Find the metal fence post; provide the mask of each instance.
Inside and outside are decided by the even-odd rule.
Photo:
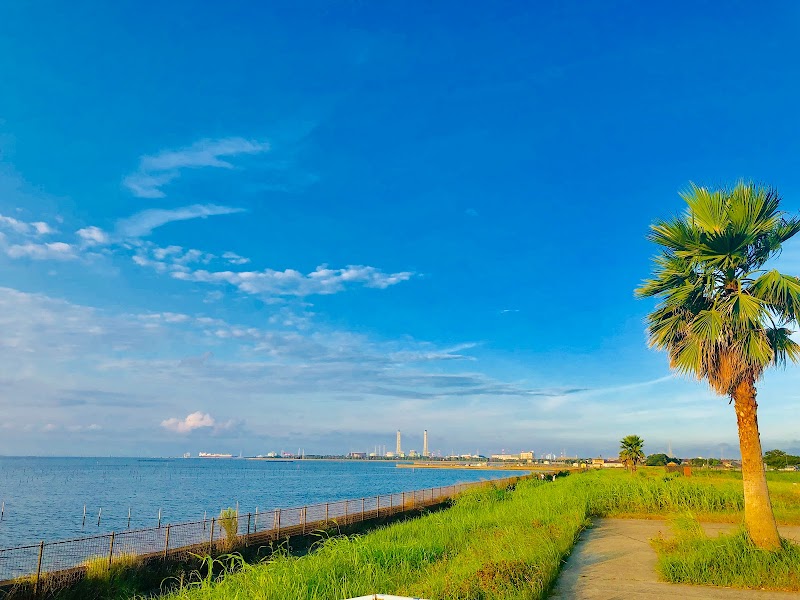
[[[251,519],[251,513],[248,512],[247,517],[247,532],[245,540],[245,547],[249,546],[250,537]]]
[[[279,508],[277,509],[276,510],[276,527],[277,531],[276,538],[280,538],[281,513],[281,509]]]
[[[301,520],[302,532],[303,536],[305,534],[306,520],[306,507],[304,506],[301,510]]]
[[[344,502],[345,507],[344,524],[346,525],[348,522],[348,508],[349,502],[350,501],[346,500]]]
[[[213,553],[213,542],[214,536],[215,522],[215,518],[212,517],[210,529],[209,555]]]
[[[111,569],[113,557],[113,553],[115,538],[115,532],[112,531],[110,538],[109,547],[108,568]]]
[[[402,509],[404,512],[405,508],[405,492],[402,492]]]
[[[171,525],[167,523],[165,534],[165,543],[163,557],[165,561],[168,553],[169,545],[170,531]]]
[[[380,514],[379,509],[380,511],[380,495],[376,496],[376,518],[379,518]]]
[[[326,528],[329,521],[329,503],[326,503],[325,506],[325,518]]]
[[[365,512],[365,498],[362,497],[361,502],[361,519],[360,519],[363,523],[365,516],[364,518]]]
[[[39,547],[38,560],[36,577],[34,585],[34,595],[38,596],[41,575],[42,561],[43,559],[44,541],[41,541]]]

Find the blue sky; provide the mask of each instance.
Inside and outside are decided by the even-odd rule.
[[[679,455],[737,454],[734,411],[699,383],[671,377],[665,356],[646,349],[643,318],[652,304],[632,298],[655,250],[644,240],[649,222],[682,210],[677,192],[692,182],[714,186],[749,178],[779,187],[786,211],[800,210],[797,169],[800,146],[800,72],[794,39],[800,10],[796,4],[673,3],[669,7],[630,2],[544,6],[464,3],[147,3],[5,3],[0,10],[0,304],[0,397],[2,454],[159,455],[203,450],[254,453],[302,447],[308,452],[341,452],[393,445],[395,429],[403,429],[407,449],[420,447],[422,428],[430,431],[432,449],[491,452],[503,450],[612,455],[626,433],[643,435],[648,452],[664,451],[669,441]],[[796,417],[800,376],[792,369],[768,374],[759,391],[764,446],[800,450]],[[786,247],[779,266],[800,273],[800,241]]]

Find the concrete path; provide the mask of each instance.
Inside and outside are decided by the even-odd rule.
[[[661,532],[666,538],[672,535],[671,525],[666,521],[627,519],[596,519],[593,527],[582,534],[558,579],[550,598],[561,600],[610,600],[636,598],[649,600],[674,599],[773,600],[798,599],[798,593],[731,589],[666,583],[659,580],[655,569],[656,555],[649,542]],[[703,524],[706,533],[713,534],[731,530],[736,526],[728,524]],[[782,537],[800,542],[800,527],[780,527]]]

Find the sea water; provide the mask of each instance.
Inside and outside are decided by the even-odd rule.
[[[0,502],[5,502],[5,513],[0,524],[0,548],[92,535],[128,529],[128,510],[131,514],[130,529],[156,527],[160,510],[162,525],[217,517],[221,509],[238,506],[241,513],[300,506],[443,486],[455,483],[513,476],[520,472],[453,469],[397,468],[393,461],[336,461],[296,460],[291,462],[262,460],[228,459],[74,458],[0,457]]]

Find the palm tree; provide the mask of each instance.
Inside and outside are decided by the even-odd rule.
[[[721,395],[729,396],[735,407],[742,460],[746,527],[757,547],[776,550],[780,543],[765,477],[757,419],[756,384],[768,366],[779,366],[800,359],[800,346],[789,337],[800,316],[800,278],[763,268],[769,259],[779,253],[784,242],[800,231],[800,220],[788,217],[779,210],[780,197],[774,189],[741,182],[732,189],[709,190],[695,185],[681,195],[689,207],[683,216],[652,224],[649,239],[662,247],[655,261],[652,279],[647,280],[635,291],[639,297],[658,297],[661,301],[647,318],[650,346],[668,351],[671,368],[707,380],[713,390]]]
[[[620,452],[619,456],[626,466],[631,472],[635,472],[637,464],[643,461],[645,457],[643,450],[644,441],[637,435],[628,435],[621,440]]]

